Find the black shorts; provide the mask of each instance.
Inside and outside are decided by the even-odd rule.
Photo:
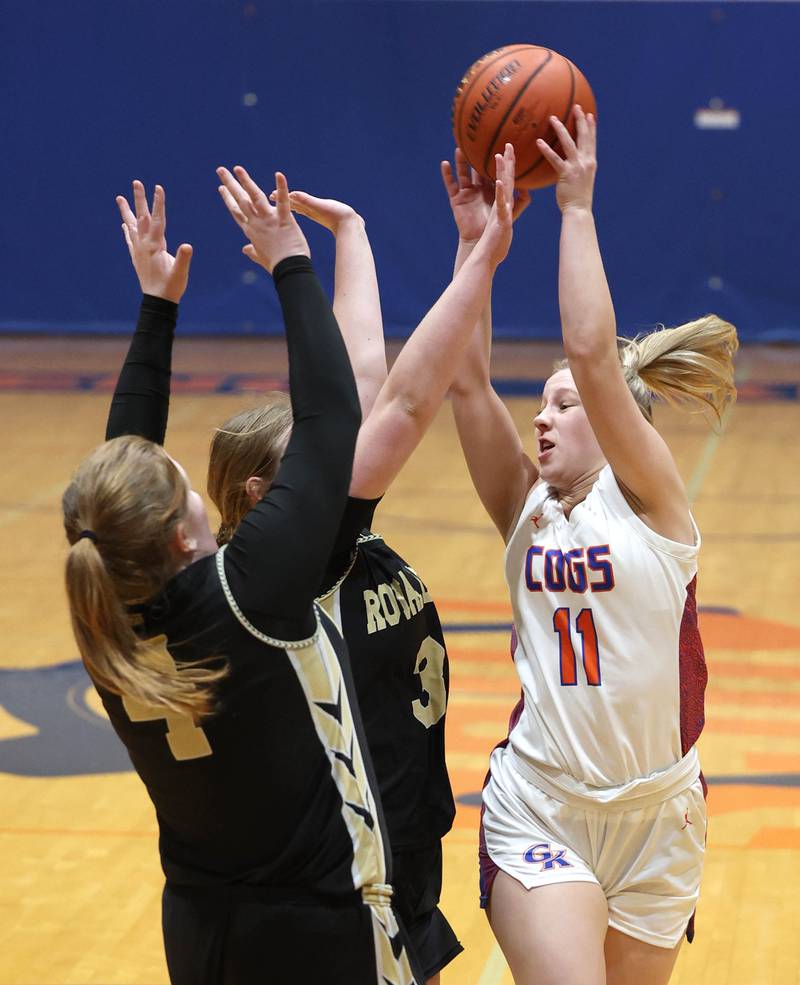
[[[209,891],[166,886],[162,897],[162,917],[167,964],[172,985],[292,985],[322,982],[326,985],[351,985],[399,979],[417,985],[424,985],[425,978],[405,945],[405,934],[384,934],[386,911],[365,905],[357,895],[340,902],[309,900],[286,902],[262,901],[256,893],[246,893],[224,886]]]
[[[433,976],[453,960],[463,949],[455,933],[438,906],[442,882],[442,860],[441,841],[423,848],[402,849],[393,853],[393,904],[403,923],[426,980]]]

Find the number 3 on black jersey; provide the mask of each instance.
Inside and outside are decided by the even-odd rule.
[[[441,719],[445,713],[447,700],[444,678],[444,669],[445,651],[443,646],[429,635],[423,641],[417,654],[414,670],[414,674],[419,676],[423,695],[422,699],[415,699],[412,704],[413,715],[428,729]]]

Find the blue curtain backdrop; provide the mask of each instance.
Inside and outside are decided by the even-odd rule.
[[[245,163],[266,186],[275,167],[285,170],[292,186],[349,201],[365,216],[378,264],[387,334],[406,335],[449,281],[455,237],[437,166],[452,150],[449,116],[453,91],[465,69],[487,49],[524,41],[550,46],[568,55],[588,76],[598,100],[600,139],[596,215],[621,331],[629,335],[661,321],[670,325],[712,310],[736,322],[745,340],[800,340],[798,260],[800,130],[795,99],[800,9],[795,3],[615,2],[381,2],[226,0],[4,0],[0,13],[0,75],[6,97],[0,170],[3,191],[1,331],[129,331],[138,296],[113,199],[135,177],[167,187],[170,244],[189,240],[197,250],[182,315],[184,333],[275,333],[280,321],[269,279],[240,254],[242,239],[217,197],[215,165]],[[556,270],[558,215],[551,190],[542,191],[517,227],[511,255],[496,277],[495,318],[498,337],[557,337]],[[695,111],[713,101],[740,111],[741,126],[733,130],[701,130],[694,125]],[[317,265],[330,285],[333,247],[327,232],[309,231]]]

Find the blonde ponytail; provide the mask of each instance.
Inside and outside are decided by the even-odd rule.
[[[126,603],[155,596],[172,574],[173,562],[170,547],[177,525],[185,515],[188,489],[182,476],[162,448],[140,437],[128,436],[110,440],[86,457],[64,495],[62,504],[66,534],[71,546],[66,565],[66,587],[73,630],[86,669],[96,683],[110,692],[135,698],[145,704],[156,705],[198,717],[212,710],[212,687],[225,673],[225,667],[213,669],[195,664],[178,669],[158,650],[140,638],[135,631]]]
[[[736,400],[733,357],[739,345],[735,326],[711,314],[674,328],[662,328],[632,340],[621,340],[620,359],[629,388],[646,417],[652,419],[651,400],[655,396],[675,406],[693,406],[699,409],[710,408],[719,424],[724,412]]]
[[[736,399],[733,358],[738,348],[738,339],[735,327],[712,313],[694,321],[672,328],[661,327],[654,331],[631,340],[618,338],[620,361],[628,387],[646,419],[652,423],[652,398],[657,397],[674,406],[711,410],[718,425],[725,411]],[[568,360],[562,360],[555,365],[556,370],[568,368]]]

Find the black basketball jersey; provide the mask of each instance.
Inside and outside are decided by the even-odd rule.
[[[362,528],[369,528],[377,502],[349,498],[323,578],[319,584],[320,600],[346,635],[363,720],[375,766],[393,851],[405,847],[424,847],[441,838],[451,827],[455,809],[444,761],[444,717],[449,685],[447,656],[438,616],[425,586],[411,568],[376,535],[366,534],[357,545]],[[163,441],[168,406],[172,340],[177,307],[148,295],[114,396],[107,435],[136,432],[156,441]],[[301,285],[297,276],[279,284],[279,292]],[[303,293],[296,291],[295,304],[309,296],[306,286]],[[305,543],[316,540],[306,528]],[[316,393],[322,385],[318,379],[310,393]],[[330,357],[323,353],[320,359],[330,365]],[[344,582],[333,587],[347,570]]]
[[[210,885],[234,881],[301,892],[346,895],[369,883],[387,883],[386,846],[378,807],[370,789],[370,767],[364,758],[343,641],[329,619],[319,610],[316,632],[305,641],[278,641],[257,630],[240,611],[224,579],[223,551],[197,562],[172,579],[160,597],[144,609],[142,634],[160,643],[162,659],[180,664],[216,653],[225,658],[229,672],[216,688],[216,713],[200,721],[102,691],[103,704],[157,810],[160,828],[160,845],[165,875],[175,885]]]
[[[415,980],[390,902],[391,859],[344,644],[334,624],[313,601],[333,546],[346,494],[359,420],[356,391],[345,349],[329,304],[306,257],[289,257],[272,271],[286,323],[294,427],[274,484],[238,527],[229,545],[179,571],[156,597],[136,608],[142,636],[158,647],[158,659],[174,665],[225,660],[227,674],[214,688],[215,712],[199,720],[98,689],[109,715],[153,801],[159,821],[162,864],[170,886],[194,896],[276,903],[314,901],[315,905],[365,904],[370,910],[378,979],[405,984]],[[112,402],[106,437],[138,432],[153,441],[162,441],[168,400],[169,356],[177,306],[145,295],[136,332]]]
[[[452,825],[455,807],[445,763],[445,717],[449,688],[449,666],[441,625],[433,600],[419,575],[370,528],[377,502],[349,498],[328,572],[328,589],[317,599],[341,630],[347,644],[364,727],[376,774],[392,850],[426,845],[443,837]]]
[[[378,966],[394,982],[413,980],[385,892],[391,877],[391,861],[373,773],[360,721],[344,642],[330,619],[318,608],[316,632],[304,641],[279,641],[257,630],[240,610],[225,578],[224,549],[195,563],[170,581],[161,596],[143,608],[141,634],[161,645],[161,658],[179,665],[215,653],[226,656],[228,674],[217,687],[215,713],[201,721],[98,689],[110,718],[152,800],[159,820],[161,863],[170,885],[201,889],[238,886],[263,903],[347,899],[361,891],[365,902],[376,905],[373,928]]]

